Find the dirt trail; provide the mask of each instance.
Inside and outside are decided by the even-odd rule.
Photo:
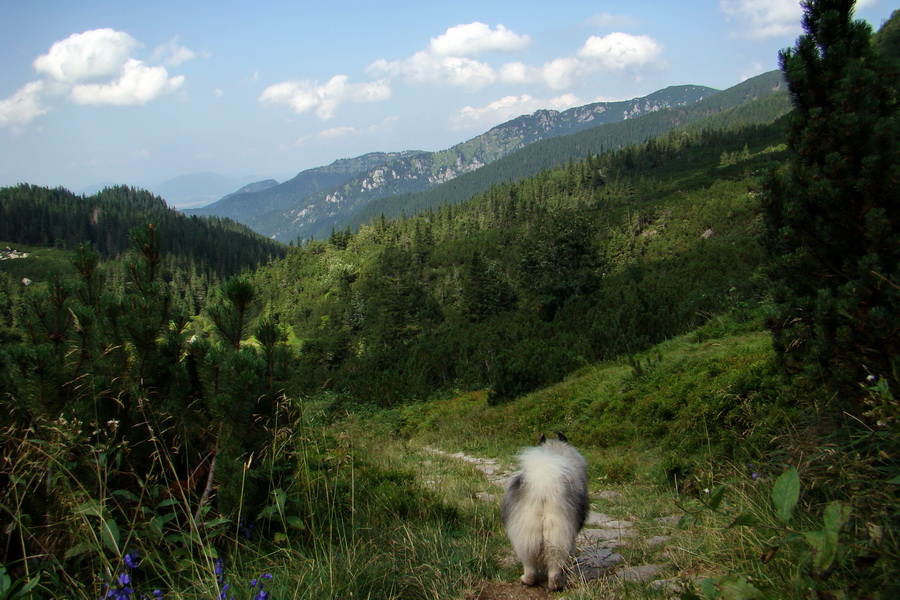
[[[576,543],[576,553],[569,577],[568,589],[579,587],[597,579],[608,578],[624,582],[646,583],[653,587],[667,590],[674,594],[679,588],[679,580],[661,578],[661,573],[668,565],[656,563],[627,565],[621,551],[630,544],[642,544],[647,547],[663,549],[672,540],[670,535],[659,535],[648,538],[641,536],[639,529],[631,521],[615,519],[606,514],[591,510],[585,527],[578,536]],[[427,452],[471,464],[485,475],[490,487],[478,494],[479,500],[498,503],[508,480],[515,470],[507,469],[496,459],[471,456],[464,453],[450,453],[431,447],[426,447]],[[522,600],[558,598],[558,594],[552,593],[544,586],[526,587],[517,581],[509,582],[483,582],[477,591],[467,596],[465,600]],[[621,500],[621,494],[614,491],[596,491],[591,493],[592,504],[599,499],[612,506]],[[678,521],[678,515],[656,519],[655,528],[674,528]]]

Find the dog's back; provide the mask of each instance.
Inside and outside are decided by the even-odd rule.
[[[589,509],[587,490],[587,464],[582,456],[560,433],[558,440],[543,439],[540,445],[523,450],[519,456],[521,469],[509,482],[501,507],[501,517],[510,539],[526,570],[521,580],[527,585],[535,585],[540,571],[548,570],[550,589],[561,589],[563,581],[562,571],[574,547],[575,537],[585,522]]]

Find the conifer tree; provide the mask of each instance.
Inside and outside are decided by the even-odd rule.
[[[836,385],[837,390],[853,390],[869,374],[896,378],[900,313],[900,201],[900,122],[898,118],[897,69],[877,54],[871,43],[871,29],[865,22],[852,20],[853,0],[805,0],[802,35],[794,47],[780,53],[780,66],[786,76],[794,108],[789,136],[789,160],[769,178],[764,199],[765,243],[770,259],[768,269],[775,309],[769,323],[782,365],[788,372],[801,372]]]

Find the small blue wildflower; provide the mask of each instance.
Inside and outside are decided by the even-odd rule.
[[[215,564],[215,574],[221,576],[224,572],[224,563],[223,559],[220,557],[216,559]]]
[[[132,551],[132,552],[125,554],[123,558],[123,562],[127,568],[133,570],[138,568],[140,560],[140,556],[138,551]]]
[[[270,580],[274,577],[269,573],[265,573],[256,578],[252,579],[250,582],[250,587],[256,590],[252,600],[268,600],[269,596],[268,592],[264,590],[264,580]]]
[[[121,573],[118,578],[119,584],[124,586],[127,585],[131,583],[131,576],[127,573]]]
[[[753,480],[753,481],[757,481],[759,477],[759,473],[757,472],[753,472],[751,476]]]
[[[253,531],[255,527],[255,523],[249,522],[243,517],[240,520],[240,530],[243,536],[248,540],[253,540]]]
[[[230,589],[231,585],[225,582],[222,586],[221,591],[219,595],[220,600],[233,600],[234,595],[228,596],[228,592]]]

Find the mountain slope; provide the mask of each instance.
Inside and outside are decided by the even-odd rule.
[[[305,171],[284,184],[257,193],[233,195],[194,213],[227,216],[244,223],[260,233],[285,241],[297,238],[308,239],[327,235],[332,227],[343,222],[359,209],[374,200],[428,189],[480,168],[540,140],[566,135],[602,124],[621,121],[675,106],[687,105],[718,92],[711,88],[692,85],[670,87],[647,96],[626,101],[595,103],[563,111],[542,110],[508,121],[475,138],[440,152],[409,151],[400,153],[375,153],[356,158],[337,161],[331,165]]]
[[[690,105],[655,111],[637,118],[605,124],[568,135],[538,141],[475,172],[464,174],[447,183],[422,192],[377,199],[360,208],[346,220],[337,224],[337,229],[355,228],[380,216],[397,217],[404,213],[409,215],[448,204],[459,203],[476,194],[484,192],[494,185],[522,179],[563,164],[569,160],[580,160],[590,152],[595,154],[629,145],[641,143],[653,137],[665,135],[668,131],[694,123],[705,129],[727,129],[749,125],[770,123],[791,109],[780,71],[772,71],[753,78]]]
[[[216,202],[201,208],[186,210],[185,214],[227,217],[242,223],[265,235],[271,235],[266,226],[270,213],[280,214],[300,198],[304,198],[325,190],[330,190],[351,178],[404,155],[426,154],[417,152],[406,153],[371,153],[350,159],[340,159],[329,165],[303,171],[291,179],[280,184],[263,189],[250,191],[239,190],[222,198]]]
[[[161,232],[160,238],[163,251],[177,257],[188,258],[204,269],[222,276],[234,275],[285,254],[287,247],[266,238],[231,220],[214,217],[186,216],[171,208],[159,197],[147,191],[123,186],[107,188],[91,196],[79,196],[63,188],[53,189],[23,184],[17,186],[0,188],[0,239],[11,243],[56,247],[71,250],[86,242],[106,258],[114,258],[131,249],[130,231],[153,222]]]

